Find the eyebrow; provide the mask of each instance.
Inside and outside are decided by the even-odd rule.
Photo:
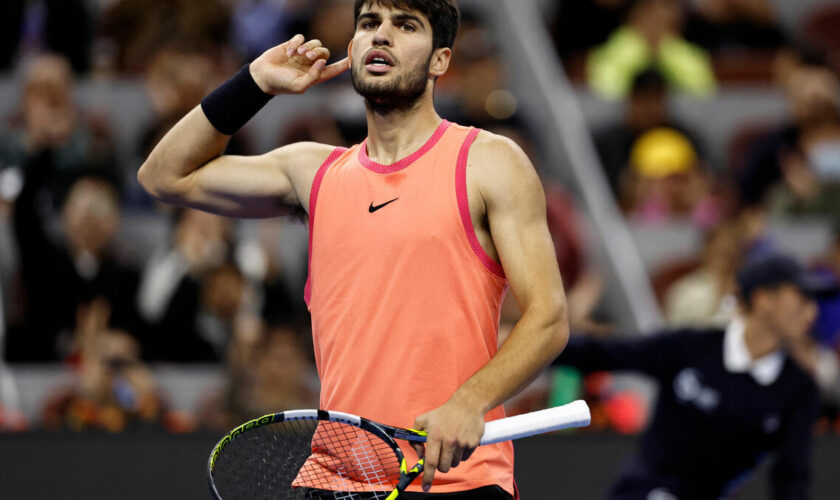
[[[360,14],[357,20],[357,23],[362,21],[365,20],[380,20],[381,16],[377,13],[369,12],[361,14]]]
[[[422,20],[417,16],[412,14],[406,13],[402,13],[394,16],[393,15],[393,19],[400,21],[413,21],[422,26],[423,26]]]
[[[426,28],[422,21],[418,16],[404,12],[391,16],[393,20],[401,22],[412,21],[417,23],[421,27]],[[367,12],[359,15],[357,23],[367,20],[379,21],[383,18],[379,13],[373,12]]]

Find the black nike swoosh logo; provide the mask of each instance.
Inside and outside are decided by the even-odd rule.
[[[389,201],[381,204],[379,205],[374,206],[372,202],[370,206],[369,207],[369,213],[373,213],[378,210],[393,202],[398,200],[400,198],[396,198],[394,199]]]

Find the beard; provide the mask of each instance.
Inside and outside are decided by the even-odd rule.
[[[384,79],[388,77],[374,77],[366,80],[362,78],[363,65],[354,67],[351,73],[351,78],[355,91],[365,99],[367,107],[378,114],[387,114],[394,111],[404,112],[412,109],[425,92],[427,85],[429,64],[431,60],[431,54],[426,61],[405,74],[389,80]]]

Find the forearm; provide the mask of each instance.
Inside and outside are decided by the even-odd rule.
[[[526,310],[495,356],[471,377],[453,394],[452,399],[460,401],[485,413],[503,402],[521,390],[537,377],[542,370],[562,351],[568,341],[569,332],[565,301],[550,308],[534,306]]]
[[[216,130],[205,115],[201,107],[197,106],[172,127],[157,145],[138,171],[138,180],[147,191],[154,196],[165,200],[184,190],[190,175],[211,160],[221,155],[230,137]]]
[[[278,214],[278,208],[270,204],[289,193],[290,187],[283,164],[271,156],[263,161],[246,159],[258,157],[220,157],[229,137],[248,122],[274,95],[302,93],[312,85],[334,77],[350,68],[348,59],[326,66],[329,51],[316,40],[304,43],[303,36],[297,35],[291,40],[268,50],[202,100],[201,106],[192,110],[171,129],[154,149],[138,173],[138,181],[154,196],[164,201],[234,216],[270,216]],[[244,164],[249,163],[248,176],[242,176]],[[254,209],[259,204],[268,205]]]

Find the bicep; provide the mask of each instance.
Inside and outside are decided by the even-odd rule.
[[[512,292],[523,312],[529,307],[540,305],[559,311],[565,308],[563,287],[552,240],[547,227],[545,197],[543,188],[535,170],[522,151],[513,146],[509,146],[488,156],[486,151],[477,155],[476,161],[488,162],[486,181],[480,184],[481,193],[485,203],[491,236]]]
[[[317,144],[301,143],[283,147],[259,156],[238,156],[226,155],[218,157],[186,176],[181,182],[181,186],[173,203],[232,217],[257,218],[291,214],[306,206],[308,195],[305,185],[311,186],[311,180],[317,168],[333,148]]]

